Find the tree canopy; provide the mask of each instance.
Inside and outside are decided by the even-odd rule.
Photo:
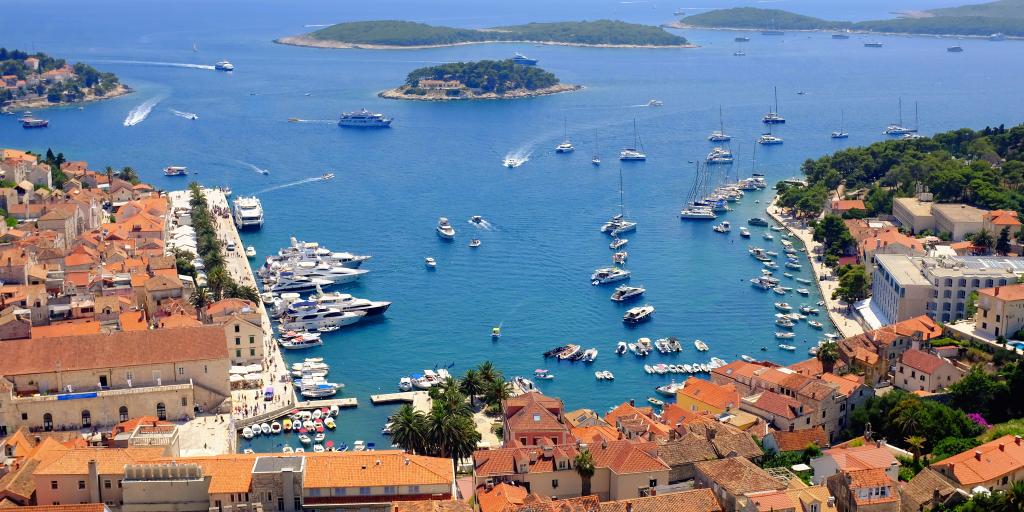
[[[511,59],[499,61],[487,60],[472,62],[457,62],[415,69],[407,75],[406,84],[411,87],[416,87],[419,81],[423,79],[448,80],[457,80],[467,87],[485,92],[493,92],[499,94],[518,89],[535,90],[550,87],[559,83],[559,79],[553,74],[535,66],[526,66],[515,63]]]

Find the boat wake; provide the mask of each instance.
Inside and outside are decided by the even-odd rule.
[[[503,161],[503,166],[510,168],[516,168],[524,164],[529,161],[532,154],[532,149],[520,148],[506,154]]]
[[[331,26],[331,24],[308,24],[304,25],[304,28],[319,28]]]
[[[488,221],[486,219],[482,219],[479,223],[473,222],[471,219],[466,222],[472,225],[478,229],[483,229],[489,231],[493,229],[493,225]]]
[[[311,119],[289,118],[288,122],[297,123],[320,124],[332,124],[336,122],[335,120]]]
[[[159,66],[185,68],[191,69],[214,70],[216,69],[213,65],[165,62],[149,61],[121,60],[96,60],[95,62],[105,63],[138,65]]]
[[[308,178],[266,188],[254,193],[254,195],[261,195],[270,192],[282,189],[326,180],[325,176],[318,176],[316,177]]]
[[[251,163],[242,161],[237,159],[236,162],[251,169],[253,171],[259,174],[264,175],[269,175],[270,171],[271,170],[267,169],[261,168]]]
[[[156,98],[152,98],[133,108],[127,115],[123,122],[124,127],[128,127],[134,126],[145,120],[149,115],[153,109],[161,100],[161,98],[157,97]]]
[[[169,109],[173,114],[180,117],[192,120],[197,120],[199,116],[197,114],[188,112],[179,111],[174,109]]]

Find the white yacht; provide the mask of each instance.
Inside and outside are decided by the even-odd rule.
[[[763,116],[762,122],[766,124],[783,124],[786,122],[784,117],[779,114],[778,103],[777,86],[774,90],[774,97],[775,99],[774,108]]]
[[[882,132],[887,135],[901,137],[912,135],[917,133],[917,128],[910,128],[903,125],[902,114],[902,98],[899,99],[898,116],[898,123],[892,123],[886,127],[886,129]],[[917,105],[915,102],[915,121],[917,117]]]
[[[326,262],[303,261],[299,261],[285,267],[278,271],[278,277],[286,273],[296,276],[327,280],[330,284],[346,284],[357,280],[365,274],[369,272],[368,270],[348,268],[340,265],[333,265]],[[273,275],[265,277],[265,281],[274,281],[275,277]]]
[[[344,312],[334,308],[319,307],[313,310],[298,313],[294,316],[282,316],[281,328],[289,330],[307,330],[311,331],[330,330],[353,324],[363,319],[367,313],[363,311],[352,311]]]
[[[636,124],[636,120],[634,118],[634,143],[632,147],[621,149],[619,157],[620,161],[646,161],[646,155],[644,152],[642,144],[639,137]]]
[[[346,127],[390,127],[392,119],[384,116],[384,114],[370,112],[364,108],[359,111],[342,113],[337,126]]]
[[[335,284],[328,280],[320,278],[311,278],[303,276],[296,276],[290,272],[282,272],[269,290],[274,293],[305,291],[314,289],[318,286],[327,286]]]
[[[569,153],[573,152],[575,148],[567,136],[566,128],[566,124],[564,120],[563,125],[563,141],[557,145],[555,149],[556,153]]]
[[[719,130],[713,132],[708,136],[708,140],[712,142],[726,142],[731,140],[731,136],[725,133],[724,128],[724,124],[722,116],[722,110],[720,105],[719,113],[720,115],[720,126]]]
[[[706,157],[706,162],[709,164],[732,164],[734,160],[733,154],[727,149],[719,147],[715,147]]]
[[[263,210],[260,200],[254,196],[239,197],[234,200],[233,214],[236,225],[241,229],[250,228],[254,228],[258,229],[262,227],[264,220]]]
[[[235,68],[233,64],[226,60],[217,62],[214,66],[216,70],[223,71],[233,71]]]
[[[440,217],[436,229],[438,236],[443,239],[450,240],[454,238],[455,234],[455,229],[451,225],[446,217]]]
[[[770,133],[767,133],[760,136],[757,141],[759,144],[768,145],[776,145],[781,144],[785,141],[780,137],[776,136]]]
[[[713,220],[717,218],[717,216],[711,208],[706,206],[688,205],[680,211],[680,219],[707,220]]]
[[[622,214],[617,214],[601,226],[601,231],[614,236],[632,231],[635,231],[637,223],[625,219]]]
[[[163,173],[164,171],[165,176],[184,176],[188,174],[187,167],[183,166],[169,166],[164,168]]]
[[[593,285],[607,284],[628,279],[630,276],[630,271],[616,267],[608,267],[595,270],[591,277],[591,281]]]
[[[654,307],[648,304],[648,305],[641,306],[629,309],[623,316],[623,322],[630,324],[637,324],[649,320],[653,315],[655,311]]]
[[[616,302],[625,302],[642,296],[646,290],[642,287],[636,287],[624,285],[619,285],[609,299]]]
[[[319,288],[316,294],[309,296],[305,303],[293,303],[290,308],[295,309],[305,306],[311,303],[324,307],[335,308],[344,312],[351,311],[363,311],[368,316],[383,314],[390,306],[392,302],[386,301],[373,301],[361,298],[357,298],[349,294],[339,293],[325,293]]]
[[[656,99],[652,99],[648,102],[647,106],[652,107],[659,107],[664,105],[662,101]]]

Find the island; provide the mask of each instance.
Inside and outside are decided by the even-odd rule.
[[[706,28],[752,30],[796,30],[839,31],[894,34],[931,35],[963,37],[1024,37],[1024,0],[998,0],[993,2],[957,7],[898,13],[900,17],[882,20],[871,20],[855,22],[827,20],[776,9],[764,9],[748,7],[715,10],[693,15],[667,25],[672,28]]]
[[[486,60],[471,62],[458,62],[415,69],[408,74],[405,84],[378,94],[381,98],[436,101],[482,99],[509,99],[531,97],[578,90],[581,86],[561,83],[555,75],[538,67],[518,64],[510,59],[500,61]]]
[[[98,71],[89,65],[82,63],[69,64],[63,59],[55,58],[43,53],[29,53],[14,49],[0,48],[0,105],[4,110],[39,108],[91,101],[115,97],[128,93],[131,89],[120,83],[118,77],[112,73]]]
[[[660,27],[607,20],[569,22],[535,23],[479,29],[451,28],[407,21],[387,20],[338,23],[304,35],[279,38],[275,42],[282,44],[327,48],[392,49],[413,49],[500,42],[514,42],[597,47],[637,48],[669,48],[692,47],[685,38],[668,32]]]

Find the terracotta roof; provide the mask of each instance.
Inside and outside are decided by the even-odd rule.
[[[507,509],[516,507],[523,504],[528,493],[525,488],[520,487],[504,483],[499,483],[489,490],[483,489],[478,490],[476,498],[481,512],[503,512]]]
[[[652,434],[656,437],[667,437],[671,428],[654,418],[653,410],[649,407],[637,407],[625,401],[604,416],[606,422],[620,430],[624,430],[643,435]]]
[[[779,452],[800,451],[812,444],[816,445],[820,448],[824,448],[828,446],[828,438],[822,426],[818,426],[813,428],[791,431],[777,431],[767,434],[773,438],[777,446]]]
[[[901,336],[911,336],[918,332],[923,333],[923,340],[929,340],[942,335],[942,328],[932,319],[924,314],[880,329],[890,329],[897,334]]]
[[[1019,226],[1022,224],[1018,219],[1018,214],[1016,211],[1006,210],[995,210],[987,213],[982,217],[992,225],[1007,226]],[[1015,233],[1011,233],[1012,236]]]
[[[130,332],[133,331],[143,331],[148,330],[149,327],[147,319],[144,311],[141,310],[137,311],[126,311],[119,314],[119,324],[122,331]]]
[[[737,407],[740,401],[740,398],[735,386],[731,384],[723,385],[717,385],[707,380],[690,377],[685,382],[685,387],[677,392],[677,396],[686,396],[704,403],[712,407],[720,409],[729,409]]]
[[[838,393],[845,396],[849,397],[858,389],[864,385],[864,377],[853,374],[838,375],[829,372],[822,374],[819,378],[824,381],[834,384],[838,387]]]
[[[736,360],[713,370],[712,373],[718,375],[732,379],[741,381],[745,378],[748,382],[757,370],[765,367],[744,361]]]
[[[855,447],[841,447],[824,450],[822,455],[832,457],[840,471],[854,471],[868,469],[887,469],[897,462],[892,453],[884,446],[870,443]]]
[[[823,364],[818,358],[813,357],[806,360],[791,364],[788,368],[802,375],[811,376],[820,376],[824,371]]]
[[[90,461],[96,461],[98,473],[103,475],[116,474],[123,474],[125,465],[149,461],[161,456],[164,452],[164,447],[128,448],[101,448],[90,447],[72,449],[65,452],[58,458],[36,470],[35,476],[78,475],[87,475]]]
[[[805,407],[798,401],[792,398],[770,391],[763,391],[758,394],[743,398],[745,401],[758,409],[774,415],[792,420],[800,416],[812,413],[814,408]]]
[[[306,470],[303,482],[303,488],[321,488],[391,486],[454,484],[454,471],[451,459],[413,455],[395,450],[384,450],[371,452],[331,452],[328,456],[318,455],[311,457],[306,454]]]
[[[579,452],[576,445],[554,445],[548,455],[540,447],[509,447],[490,450],[477,450],[474,454],[475,473],[479,476],[487,476],[510,475],[516,473],[516,461],[526,461],[528,465],[527,469],[529,473],[544,473],[557,471],[556,464],[557,459],[569,460],[570,465]],[[624,474],[668,470],[668,466],[658,457],[658,446],[648,442],[632,442],[625,439],[592,444],[588,448],[593,456],[595,467],[608,469],[617,474]],[[532,452],[535,456],[535,461],[530,461]]]
[[[909,349],[903,353],[900,359],[901,363],[909,367],[929,375],[933,373],[944,364],[947,363],[944,360],[934,355],[915,349]]]
[[[798,509],[802,509],[795,499],[786,492],[778,491],[767,491],[769,492],[747,494],[747,496],[756,507],[757,512],[772,512],[777,510]]]
[[[176,275],[172,277],[171,276],[157,275],[145,281],[144,287],[147,292],[163,291],[181,289],[183,286],[181,281]]]
[[[535,494],[529,494],[524,500],[523,504],[514,508],[514,512],[599,512],[600,504],[598,497],[594,495],[570,498],[557,499],[553,499]]]
[[[58,366],[64,371],[136,366],[175,361],[196,361],[227,358],[227,346],[224,330],[218,326],[204,326],[167,330],[143,331],[56,337],[43,340],[12,340],[4,343],[4,357],[0,358],[0,375],[19,375],[53,372]]]
[[[957,492],[957,487],[952,481],[931,468],[925,468],[900,488],[901,500],[905,510],[924,510],[926,505],[930,506],[937,490],[940,499],[944,499]]]
[[[857,492],[851,492],[854,501],[858,504],[865,504],[890,502],[899,500],[899,494],[893,491],[894,481],[881,469],[862,469],[864,470],[848,471],[845,474],[849,479],[845,486],[852,490],[861,489],[868,489],[880,487],[889,487],[890,490],[887,496],[862,496]],[[841,474],[836,476],[842,477],[844,475]]]
[[[104,503],[86,503],[82,504],[45,505],[18,507],[17,511],[36,512],[108,512],[109,510]]]
[[[246,308],[255,312],[257,307],[255,303],[246,300],[235,298],[226,298],[209,305],[206,310],[209,315],[214,316],[226,315],[232,312],[240,311]]]
[[[578,427],[571,427],[570,432],[574,438],[582,442],[587,443],[615,440],[619,438],[620,434],[615,428],[608,425],[596,425],[598,426]]]
[[[158,327],[162,329],[171,329],[175,328],[200,326],[204,324],[191,315],[185,314],[175,314],[160,318]]]
[[[733,495],[737,496],[751,492],[786,489],[786,485],[775,478],[745,458],[741,457],[733,457],[719,460],[695,462],[695,470],[704,475],[711,481],[717,484]]]
[[[396,501],[391,512],[475,512],[472,506],[469,502],[461,500],[421,500],[417,501]]]
[[[561,422],[559,417],[550,410],[556,403],[560,411],[561,401],[544,397],[538,393],[526,393],[517,398],[505,400],[506,422],[511,434],[523,429],[531,431],[564,431],[568,428]]]
[[[846,211],[854,209],[858,209],[865,210],[866,206],[862,200],[834,200],[831,204],[832,210]]]
[[[962,486],[969,487],[1006,475],[1013,475],[1024,466],[1024,442],[1018,437],[1009,434],[966,451],[937,462],[933,462],[931,467],[954,479]]]
[[[68,336],[76,336],[100,333],[100,324],[94,321],[82,322],[71,321],[67,322],[53,323],[46,326],[33,326],[31,334],[32,339]]]
[[[667,441],[660,445],[660,455],[663,461],[673,467],[689,464],[700,461],[714,460],[719,458],[714,446],[704,436],[688,432],[681,437]]]
[[[1024,300],[1024,284],[1015,284],[1004,286],[978,289],[978,294],[996,298],[1005,301],[1017,301]]]
[[[603,502],[600,506],[601,512],[721,512],[722,509],[718,503],[711,489],[704,488],[668,494],[624,500]]]

